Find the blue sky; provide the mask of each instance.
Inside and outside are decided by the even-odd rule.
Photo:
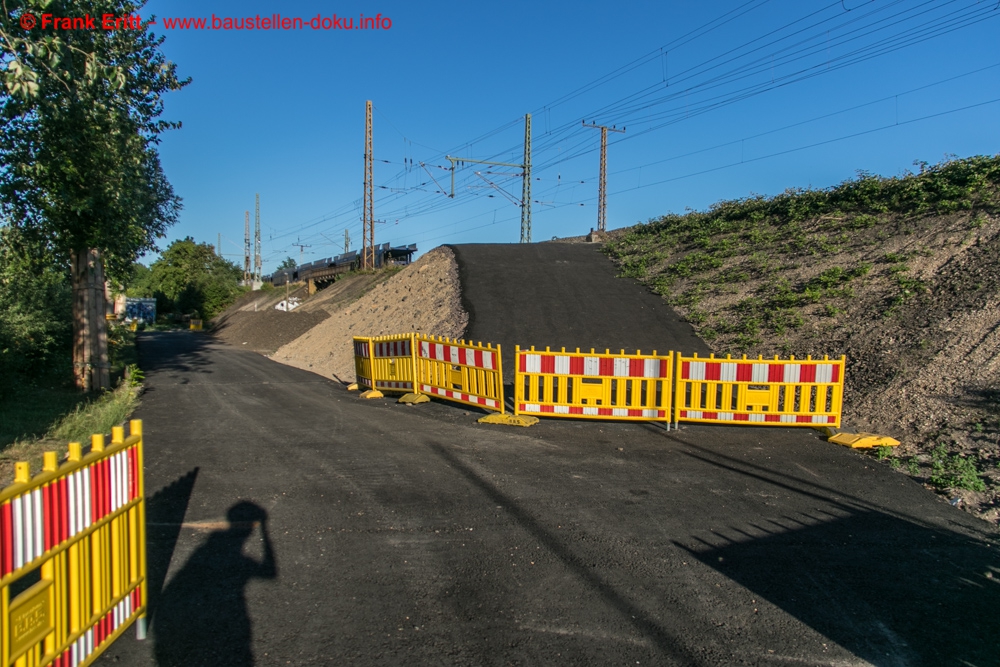
[[[221,233],[223,254],[242,265],[244,216],[259,192],[265,274],[287,256],[306,261],[342,253],[345,228],[357,249],[361,235],[365,100],[374,102],[374,158],[376,242],[416,243],[422,253],[443,243],[518,242],[521,210],[499,190],[520,199],[518,169],[472,165],[457,170],[455,199],[438,192],[450,188],[447,155],[520,164],[526,113],[532,113],[532,240],[583,234],[596,226],[600,131],[581,126],[581,120],[627,128],[624,134],[610,134],[608,154],[608,228],[618,228],[671,212],[705,209],[715,201],[839,183],[861,170],[888,176],[913,168],[913,162],[1000,152],[1000,7],[995,0],[731,0],[708,2],[461,3],[260,1],[231,2],[152,0],[142,15],[156,14],[164,52],[193,83],[166,97],[165,119],[182,121],[182,129],[165,133],[160,150],[165,170],[185,208],[161,246],[185,235],[214,245]],[[389,16],[388,30],[165,30],[163,18],[272,16],[275,12],[290,18]]]

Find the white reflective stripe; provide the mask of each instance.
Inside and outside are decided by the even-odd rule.
[[[588,376],[600,376],[600,360],[596,357],[584,357],[584,366],[583,375]]]
[[[476,366],[475,357],[475,351],[471,349],[467,348],[459,348],[459,358],[462,359],[462,363],[466,365],[472,366]]]
[[[87,631],[86,636],[86,655],[89,656],[93,652],[94,648],[94,632],[93,627]]]
[[[24,543],[24,562],[29,564],[36,556],[36,534],[38,526],[35,519],[35,510],[37,499],[34,492],[30,492],[23,495],[24,505],[24,517],[23,519],[25,528]]]
[[[649,418],[655,418],[659,417],[659,410],[651,409],[643,409],[643,416]]]
[[[791,415],[784,414],[780,416],[780,423],[796,423],[796,415]]]
[[[761,414],[749,414],[749,422],[765,422],[765,415]]]
[[[483,368],[490,370],[492,370],[495,368],[494,359],[494,352],[484,351],[483,352],[482,356],[483,360]]]
[[[14,543],[13,547],[14,565],[15,569],[22,567],[24,563],[23,514],[22,516],[23,506],[22,496],[18,496],[13,499],[11,503],[12,508],[13,528],[13,539]]]
[[[557,414],[569,414],[569,406],[563,406],[557,405],[553,407],[553,412]]]
[[[69,520],[69,536],[71,537],[77,533],[77,506],[76,475],[75,473],[68,476],[68,482],[67,486],[68,494]]]
[[[44,502],[41,487],[33,491],[34,501],[35,546],[33,556],[36,558],[43,554],[45,550],[44,545],[44,525]]]
[[[622,408],[612,408],[612,416],[625,417],[629,416],[629,412],[628,409]]]
[[[693,361],[689,363],[689,379],[694,380],[705,380],[705,362],[695,362]]]
[[[89,527],[92,522],[92,501],[91,474],[92,466],[80,471],[83,483],[82,486],[83,490],[82,499],[83,497],[82,508],[82,520],[81,525],[85,528]]]
[[[644,369],[643,376],[649,378],[656,378],[660,376],[660,371],[661,361],[658,359],[644,359]]]
[[[599,415],[598,408],[594,407],[584,407],[582,411],[584,415]]]
[[[829,423],[828,416],[824,415],[812,415],[812,423],[825,423],[823,424]]]
[[[720,364],[720,381],[735,382],[736,380],[737,364],[730,362],[724,362]]]
[[[541,412],[540,405],[536,404],[525,404],[522,411],[527,412]]]
[[[454,346],[447,346],[447,352],[449,360],[453,364],[457,364],[461,363],[459,353],[461,349]]]
[[[108,469],[109,471],[110,511],[113,512],[117,510],[118,506],[118,475],[117,456],[112,456],[109,461]]]
[[[751,381],[757,383],[768,382],[768,364],[756,363],[752,365]]]
[[[785,364],[784,369],[784,382],[789,383],[799,383],[801,364]]]
[[[685,417],[693,419],[702,419],[702,411],[692,411],[687,411]]]
[[[541,373],[541,355],[535,354],[527,354],[525,357],[525,364],[526,372],[531,373]]]
[[[557,355],[555,358],[555,373],[565,375],[570,373],[570,356]]]
[[[71,649],[71,655],[72,667],[77,667],[80,661],[79,653],[80,653],[79,645],[82,640],[82,637],[72,644]]]
[[[419,356],[423,358],[429,358],[429,344],[425,341],[421,341],[420,345]]]
[[[730,412],[719,412],[716,418],[720,421],[735,421],[734,413]]]
[[[435,344],[435,358],[440,360],[444,360],[445,356],[445,346],[441,344]]]
[[[83,470],[78,470],[74,475],[76,478],[76,528],[75,532],[78,533],[86,527],[85,517],[86,509],[86,490],[84,487],[84,479],[85,475]]]
[[[833,375],[833,364],[817,364],[816,369],[816,377],[815,381],[818,383],[831,383]]]
[[[613,373],[615,377],[628,377],[630,368],[630,360],[626,358],[614,358]]]

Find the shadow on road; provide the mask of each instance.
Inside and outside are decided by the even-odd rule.
[[[254,664],[252,649],[252,625],[247,608],[245,588],[252,579],[276,579],[278,571],[267,528],[267,512],[254,503],[244,501],[232,506],[226,514],[230,524],[227,529],[213,532],[171,579],[160,597],[152,623],[156,660],[161,667],[188,666],[245,666]],[[260,530],[263,555],[259,561],[244,554],[244,546],[258,526]]]
[[[197,467],[155,493],[146,500],[147,544],[148,615],[152,617],[155,612],[184,519],[188,505],[199,471]]]
[[[516,502],[479,475],[440,444],[428,443],[429,448],[497,505],[501,507],[553,554],[577,577],[601,597],[639,632],[650,640],[672,664],[698,664],[698,660],[684,646],[684,642],[672,636],[669,631],[641,608],[620,594],[615,588],[589,567],[561,540],[548,530]]]
[[[737,516],[727,529],[713,530],[712,543],[692,537],[693,547],[674,543],[708,566],[755,593],[872,664],[980,665],[996,664],[1000,619],[1000,554],[988,541],[890,514],[875,508],[849,503],[833,503],[839,516],[818,510],[810,516],[783,517],[767,523],[740,523]],[[720,456],[689,454],[711,465],[819,499],[821,486],[767,478],[752,466]]]
[[[214,341],[211,337],[202,333],[183,331],[141,333],[137,338],[140,366],[145,373],[168,371],[178,373],[212,373],[209,369],[211,365],[209,348]]]

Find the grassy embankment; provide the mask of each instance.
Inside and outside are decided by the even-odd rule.
[[[848,355],[845,416],[864,427],[892,432],[907,444],[900,453],[881,452],[881,457],[934,487],[980,491],[995,481],[1000,453],[1000,401],[991,386],[997,371],[980,348],[991,345],[1000,286],[1000,155],[956,159],[888,179],[864,173],[829,189],[792,189],[773,197],[758,196],[717,203],[704,212],[672,214],[611,233],[606,249],[624,274],[645,283],[677,309],[718,354]]]
[[[112,378],[117,388],[101,395],[91,396],[80,393],[67,380],[69,369],[53,370],[47,375],[20,378],[17,386],[0,403],[0,489],[12,481],[15,461],[30,461],[33,474],[40,470],[43,451],[55,451],[64,456],[69,442],[78,441],[87,444],[93,433],[109,434],[112,427],[123,423],[138,408],[142,376],[136,365],[135,335],[123,326],[113,326],[109,334],[109,348],[112,365]]]

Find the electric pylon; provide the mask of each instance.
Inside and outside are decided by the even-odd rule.
[[[369,99],[366,103],[366,118],[365,151],[364,157],[365,171],[363,213],[363,232],[362,269],[375,269],[375,261],[373,203],[373,169],[372,126],[372,103]]]
[[[344,254],[350,253],[350,239],[349,230],[345,228],[344,233]]]
[[[261,238],[259,200],[259,193],[256,193],[255,202],[255,228],[254,251],[254,281],[255,285],[262,282]]]
[[[525,115],[525,129],[523,175],[522,203],[521,234],[520,243],[531,243],[531,113]]]
[[[244,257],[244,285],[250,285],[252,280],[251,271],[251,248],[250,231],[249,212],[248,209],[245,213],[245,234]]]
[[[583,126],[601,130],[600,167],[598,205],[598,232],[606,232],[606,163],[607,141],[607,134],[609,130],[613,132],[625,133],[625,126],[622,130],[618,130],[614,127],[610,128],[606,126],[593,124],[587,124],[584,120]]]

